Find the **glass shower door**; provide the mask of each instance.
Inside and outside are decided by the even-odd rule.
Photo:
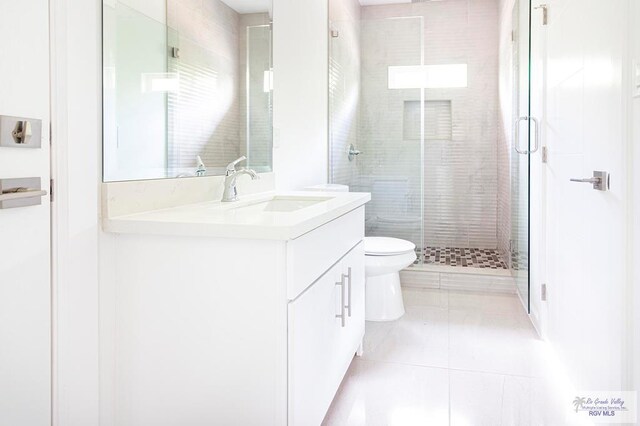
[[[424,125],[425,121],[424,92],[420,68],[424,61],[423,45],[424,35],[423,18],[417,17],[370,19],[365,11],[359,20],[333,21],[330,44],[330,162],[329,179],[331,183],[348,184],[352,191],[371,192],[372,200],[366,206],[366,235],[400,238],[414,242],[419,252],[424,246],[423,200],[424,172]],[[351,148],[359,154],[350,153]]]
[[[530,62],[531,56],[531,4],[530,0],[517,0],[513,9],[512,21],[513,27],[512,59],[513,91],[512,114],[513,130],[512,134],[513,148],[511,152],[511,221],[510,262],[511,272],[516,284],[517,291],[528,312],[530,312],[530,283],[529,276],[530,230],[529,222],[530,210],[530,162],[531,154],[537,151],[539,146],[537,142],[538,132],[536,119],[530,116],[531,72]]]

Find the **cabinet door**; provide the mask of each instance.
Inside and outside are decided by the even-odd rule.
[[[352,355],[354,354],[362,342],[365,330],[365,260],[364,245],[362,241],[346,255],[342,260],[340,265],[344,278],[346,289],[346,295],[345,299],[347,308],[346,328],[342,334],[344,351]]]
[[[288,316],[289,376],[288,380],[289,416],[289,425],[320,425],[332,401],[361,341],[364,334],[364,255],[363,246],[361,242],[339,262],[288,306]],[[349,279],[349,267],[352,273]],[[344,320],[340,317],[344,313]]]
[[[289,377],[288,382],[289,414],[289,425],[320,425],[344,375],[345,354],[341,353],[343,336],[346,328],[342,326],[342,320],[338,316],[342,311],[341,305],[345,299],[341,282],[342,271],[338,263],[295,300],[289,303],[288,314]]]

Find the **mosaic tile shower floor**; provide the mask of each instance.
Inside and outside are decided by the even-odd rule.
[[[466,248],[434,247],[427,247],[423,250],[424,262],[426,264],[475,268],[490,269],[508,269],[508,265],[498,251],[494,249]]]

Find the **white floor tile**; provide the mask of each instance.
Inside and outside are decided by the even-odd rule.
[[[505,377],[501,375],[474,372],[450,370],[450,425],[455,426],[495,426],[501,424],[501,410],[503,397]]]
[[[480,311],[462,310],[449,310],[449,367],[455,369],[488,372],[513,375],[531,376],[538,376],[540,367],[538,354],[542,347],[542,343],[538,338],[534,330],[525,317],[508,313],[488,313]]]
[[[406,315],[394,322],[367,322],[363,357],[355,359],[325,420],[325,425],[352,425],[356,426],[399,425],[405,426],[418,425],[561,425],[563,420],[554,412],[560,398],[550,396],[554,380],[544,376],[545,368],[544,344],[539,340],[516,295],[479,293],[448,290],[403,288]]]
[[[399,426],[448,425],[448,371],[444,369],[430,368],[396,364],[364,361],[355,359],[323,424],[327,426]]]
[[[363,359],[384,362],[390,362],[420,366],[443,367],[448,367],[449,354],[448,329],[448,310],[428,307],[407,306],[405,315],[400,319],[387,325],[376,323],[367,322],[366,329]]]
[[[532,425],[534,417],[534,395],[536,383],[536,379],[526,377],[510,376],[505,376],[504,389],[501,411],[501,425]]]
[[[444,309],[448,309],[449,305],[449,292],[447,291],[429,289],[403,288],[402,290],[405,307],[410,307],[414,306],[423,307],[427,307]]]

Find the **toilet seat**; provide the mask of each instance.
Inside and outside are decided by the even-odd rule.
[[[409,241],[395,238],[383,237],[364,237],[364,248],[366,256],[395,256],[413,252],[415,251],[415,244]]]

